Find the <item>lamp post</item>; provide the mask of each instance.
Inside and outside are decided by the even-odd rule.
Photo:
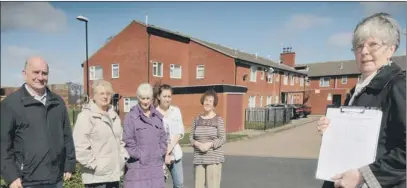
[[[83,16],[77,16],[77,18],[76,19],[82,22],[85,22],[85,32],[86,40],[85,38],[86,42],[86,94],[89,99],[89,72],[88,55],[88,18]]]

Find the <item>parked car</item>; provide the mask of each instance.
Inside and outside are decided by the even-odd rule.
[[[308,116],[311,112],[311,107],[307,105],[303,104],[295,104],[296,108],[295,109],[296,118],[304,118]]]
[[[311,107],[304,104],[285,104],[280,103],[276,104],[270,104],[265,107],[277,107],[292,108],[293,110],[292,117],[290,118],[294,119],[306,117],[311,113]]]

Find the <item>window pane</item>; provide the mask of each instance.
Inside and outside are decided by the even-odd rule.
[[[157,76],[161,76],[162,74],[162,65],[163,64],[159,63],[157,68],[158,72],[157,70]]]
[[[174,75],[176,78],[180,78],[181,76],[181,67],[179,65],[175,65],[177,66],[174,66]]]
[[[103,77],[103,71],[102,67],[98,66],[96,67],[95,68],[95,79],[102,79]]]
[[[204,76],[204,66],[200,65],[198,65],[197,68],[197,73],[196,77],[199,78],[203,78]]]

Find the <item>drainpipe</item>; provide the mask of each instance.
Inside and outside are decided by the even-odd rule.
[[[236,87],[237,83],[237,63],[238,63],[236,59],[235,60],[235,64],[234,77],[234,84]]]
[[[148,39],[147,44],[147,83],[150,83],[150,34],[148,34],[147,41]]]
[[[281,75],[280,72],[282,71],[280,71],[278,72],[279,80],[279,93],[278,91],[279,95],[279,99],[282,103],[282,98],[281,95],[282,97],[281,93],[282,94],[281,90],[281,86],[283,82],[282,77],[281,79]],[[283,71],[282,73],[284,73]]]

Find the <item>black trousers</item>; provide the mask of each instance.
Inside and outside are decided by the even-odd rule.
[[[105,183],[99,183],[89,184],[85,184],[85,188],[118,188],[120,187],[120,183],[118,182],[107,182]]]

